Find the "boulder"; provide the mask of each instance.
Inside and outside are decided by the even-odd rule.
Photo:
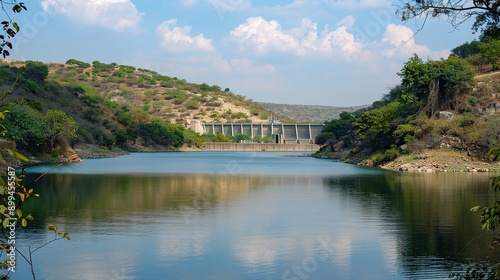
[[[438,118],[441,119],[448,119],[453,118],[455,114],[451,112],[447,111],[439,111],[438,114]]]

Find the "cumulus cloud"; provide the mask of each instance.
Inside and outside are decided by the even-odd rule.
[[[234,29],[231,33],[232,38],[237,42],[238,42],[241,48],[250,47],[248,48],[253,48],[260,53],[265,53],[272,50],[287,51],[293,51],[298,49],[300,45],[297,39],[293,36],[282,31],[279,23],[275,20],[267,21],[261,17],[250,17],[245,22]]]
[[[430,48],[424,45],[419,45],[415,43],[413,31],[409,28],[405,26],[392,24],[388,24],[384,33],[381,39],[381,42],[389,46],[382,51],[385,56],[392,57],[397,56],[408,57],[415,53],[416,53],[422,56],[426,56],[430,54]]]
[[[332,56],[339,56],[349,60],[354,58],[363,51],[363,45],[355,40],[354,35],[348,32],[346,25],[352,25],[353,19],[347,19],[343,22],[347,24],[338,26],[335,30],[329,31],[327,26],[320,32],[316,24],[308,18],[303,19],[300,27],[288,30],[283,30],[279,22],[275,20],[267,21],[261,17],[250,17],[245,22],[234,29],[231,33],[232,39],[239,45],[242,50],[252,50],[261,54],[276,51],[294,53],[299,55],[316,54],[320,54]]]
[[[191,26],[182,26],[184,27],[175,26],[178,20],[174,19],[170,19],[162,23],[157,27],[156,31],[158,35],[162,38],[161,44],[161,48],[169,52],[177,53],[193,51],[204,52],[209,52],[216,51],[212,44],[212,40],[205,38],[203,34],[200,34],[196,36],[190,36]]]
[[[51,14],[60,13],[65,15],[70,18],[89,24],[103,26],[118,31],[136,29],[140,21],[143,14],[138,11],[133,3],[129,0],[90,0],[86,1],[74,0],[44,0],[41,2],[44,12],[51,13]]]
[[[378,8],[390,6],[390,2],[386,0],[324,0],[325,2],[331,6],[336,8],[353,9]]]

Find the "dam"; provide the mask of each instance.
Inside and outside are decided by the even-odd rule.
[[[195,120],[191,122],[191,128],[192,130],[201,134],[216,134],[220,133],[229,136],[235,136],[241,134],[247,135],[253,138],[257,136],[260,137],[270,137],[274,140],[272,142],[276,144],[314,144],[316,136],[320,134],[323,128],[324,124],[301,124],[273,123],[275,122],[257,124],[251,123],[205,123]]]

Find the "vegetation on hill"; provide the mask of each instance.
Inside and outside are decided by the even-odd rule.
[[[273,114],[273,118],[278,118],[283,122],[287,122],[291,120],[301,123],[323,123],[328,120],[338,119],[341,113],[346,112],[351,113],[368,106],[343,107],[316,105],[297,105],[285,104],[265,103],[261,103],[263,107]],[[287,118],[283,118],[283,116],[287,116]]]
[[[424,61],[416,55],[409,59],[398,74],[401,78],[401,83],[392,89],[379,101],[374,102],[370,107],[353,112],[343,112],[338,119],[326,122],[322,133],[316,140],[317,144],[323,145],[322,155],[333,153],[349,161],[370,165],[381,165],[394,160],[401,155],[419,155],[430,149],[445,149],[459,151],[472,158],[484,161],[491,161],[491,151],[500,147],[500,78],[500,73],[494,72],[484,73],[485,66],[491,71],[496,69],[500,56],[500,41],[490,38],[484,42],[466,43],[454,49],[452,55],[446,59]],[[482,64],[477,64],[475,57],[485,58]]]
[[[200,147],[204,145],[201,136],[189,129],[190,121],[196,119],[209,122],[267,122],[270,115],[260,104],[215,85],[189,83],[180,79],[159,74],[153,71],[114,63],[108,64],[96,61],[91,64],[70,58],[65,64],[46,64],[34,61],[5,61],[0,64],[0,111],[5,113],[5,118],[2,123],[5,129],[5,138],[14,141],[18,149],[31,156],[45,156],[45,160],[57,160],[63,154],[67,147],[76,147],[86,144],[104,147],[135,150],[140,149],[176,149],[184,145]]]

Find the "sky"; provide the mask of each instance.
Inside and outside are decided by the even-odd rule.
[[[171,77],[228,88],[234,93],[259,102],[311,105],[350,106],[366,105],[378,100],[401,80],[396,74],[415,52],[424,60],[446,58],[453,48],[477,37],[470,29],[472,22],[465,22],[457,30],[443,20],[412,20],[404,23],[395,15],[397,1],[379,0],[285,0],[278,1],[248,0],[43,0],[26,2],[28,11],[12,16],[20,24],[21,32],[13,39],[14,48],[9,59],[63,63],[71,58],[91,63],[95,61],[146,68]]]

